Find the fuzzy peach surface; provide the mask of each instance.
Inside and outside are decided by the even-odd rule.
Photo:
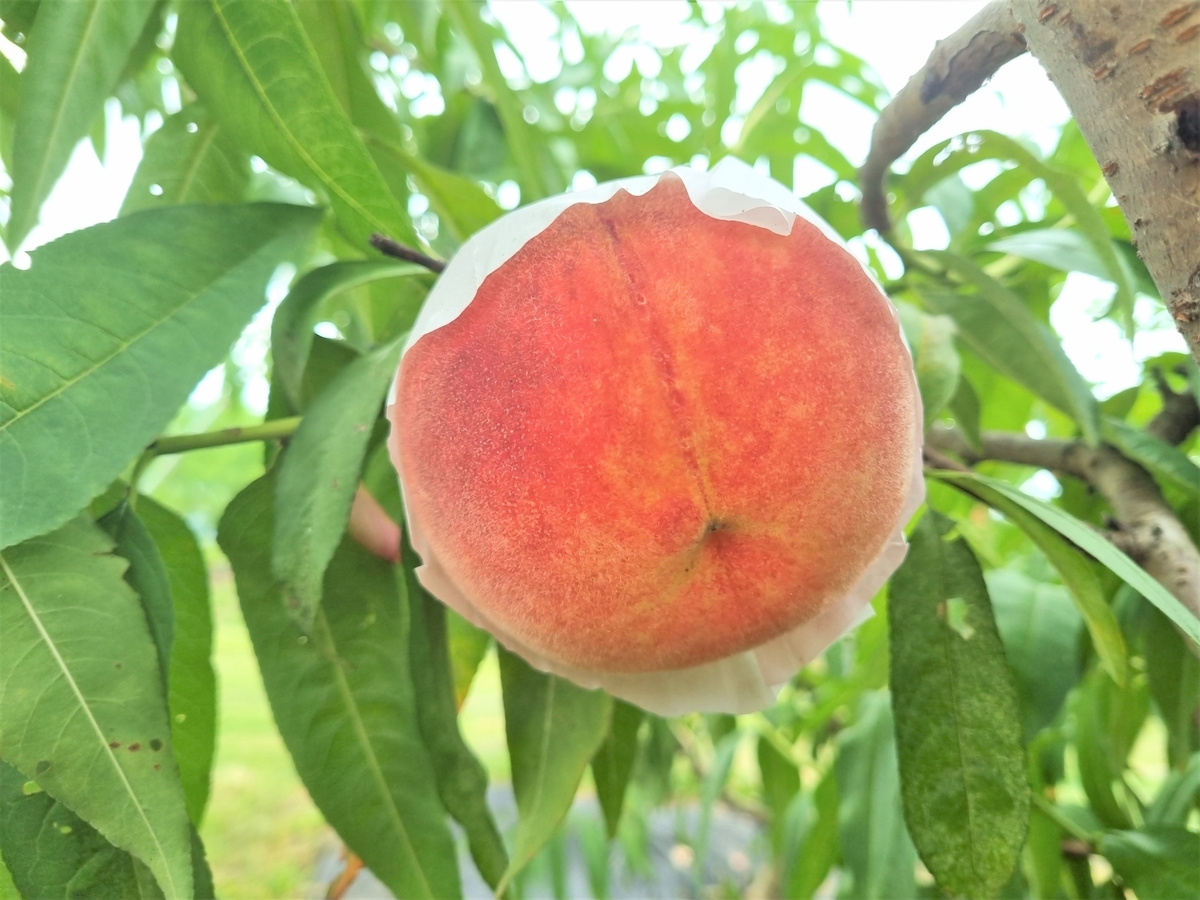
[[[488,276],[458,318],[421,337],[404,355],[391,413],[399,441],[398,465],[411,518],[417,518],[448,579],[501,629],[548,660],[579,669],[620,674],[685,669],[755,648],[819,616],[858,582],[889,541],[911,488],[917,406],[910,359],[888,303],[855,259],[800,217],[785,236],[749,223],[714,218],[695,207],[679,178],[667,175],[641,197],[621,191],[602,203],[575,203]]]

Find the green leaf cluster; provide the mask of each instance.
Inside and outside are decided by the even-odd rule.
[[[813,88],[877,113],[888,97],[871,65],[827,40],[815,4],[689,5],[683,14],[689,45],[587,31],[565,3],[540,6],[554,37],[550,60],[525,59],[495,12],[482,4],[377,0],[0,0],[0,30],[27,55],[23,68],[0,55],[0,160],[11,180],[4,239],[11,255],[37,242],[39,212],[81,139],[104,155],[106,102],[141,120],[144,154],[116,220],[69,234],[0,269],[0,897],[214,897],[200,834],[218,739],[209,576],[228,560],[276,725],[308,794],[341,839],[397,897],[460,897],[466,880],[455,838],[498,897],[566,891],[568,859],[582,857],[592,893],[607,897],[619,878],[653,884],[652,823],[664,808],[677,812],[677,893],[792,897],[1002,897],[1197,896],[1200,775],[1200,625],[1186,601],[1102,536],[1114,512],[1089,484],[1060,472],[1049,491],[1029,467],[984,457],[990,432],[1108,447],[1142,468],[1194,542],[1200,539],[1200,441],[1194,425],[1169,441],[1149,425],[1168,405],[1200,400],[1200,374],[1177,353],[1145,360],[1139,384],[1103,399],[1069,358],[1049,314],[1073,271],[1111,282],[1112,299],[1097,310],[1131,340],[1162,306],[1084,139],[1070,123],[1048,151],[982,130],[935,145],[889,179],[896,229],[886,236],[863,233],[854,161],[802,115]],[[664,719],[533,669],[435,600],[421,586],[386,445],[382,405],[406,336],[435,278],[423,267],[382,257],[368,243],[376,231],[440,259],[510,207],[582,185],[731,155],[770,171],[851,242],[897,304],[931,431],[954,428],[970,452],[934,471],[904,565],[871,605],[875,614],[792,679],[762,714]],[[516,824],[499,827],[487,771],[464,738],[458,715],[482,662],[497,654]],[[721,867],[713,836],[731,808],[763,833],[751,873]],[[350,537],[351,507],[372,496],[398,528],[385,560]],[[250,441],[264,445],[254,465],[182,465],[160,480],[162,457]],[[269,360],[269,403],[247,409],[245,346],[255,341]],[[938,249],[915,250],[907,214],[927,207],[941,215],[949,239]],[[211,412],[188,395],[217,366],[227,386]],[[814,162],[828,183],[794,183]],[[771,72],[756,93],[745,86],[754,69]]]

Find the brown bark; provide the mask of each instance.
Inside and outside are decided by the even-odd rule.
[[[1129,222],[1136,245],[1194,359],[1200,364],[1200,0],[996,0],[935,48],[926,64],[882,112],[874,130],[869,157],[861,170],[863,222],[884,233],[890,229],[884,181],[889,166],[944,114],[980,86],[996,69],[1028,47],[1058,86]]]
[[[1181,0],[1012,0],[1013,15],[1023,28],[1029,47],[1061,92],[1104,173],[1132,229],[1135,242],[1194,358],[1200,363],[1200,1]]]
[[[917,139],[948,112],[976,90],[1003,64],[1025,52],[1026,45],[1006,0],[995,0],[946,39],[938,42],[928,61],[897,94],[881,115],[873,131],[869,155],[859,174],[863,193],[862,214],[866,226],[885,233],[891,226],[887,208],[885,179],[891,164],[910,148]]]

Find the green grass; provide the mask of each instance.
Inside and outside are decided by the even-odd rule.
[[[218,895],[224,900],[262,900],[314,896],[313,869],[322,847],[340,848],[340,842],[314,805],[299,778],[274,723],[249,636],[241,615],[230,570],[218,552],[209,554],[215,631],[214,663],[218,680],[218,733],[212,792],[201,830]],[[493,783],[506,783],[510,777],[496,653],[489,652],[481,665],[459,718],[466,740],[484,764]]]
[[[213,775],[212,793],[201,830],[218,895],[225,900],[264,900],[268,898],[292,898],[311,895],[313,868],[320,846],[337,842],[302,785],[273,720],[247,630],[243,622],[228,565],[216,565],[212,570],[215,641],[214,663],[218,677],[218,743]]]

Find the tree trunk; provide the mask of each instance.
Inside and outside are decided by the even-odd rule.
[[[1028,45],[1064,97],[1129,222],[1136,245],[1194,359],[1200,364],[1200,1],[1167,0],[1012,0],[1012,10]]]

